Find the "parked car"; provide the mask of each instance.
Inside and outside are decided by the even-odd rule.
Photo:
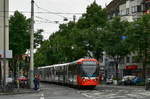
[[[131,80],[132,84],[135,85],[139,84],[140,83],[145,81],[143,79],[139,77],[135,77],[135,78]]]
[[[123,77],[120,83],[122,85],[133,85],[133,80],[137,77],[132,75],[131,75],[127,75]]]
[[[112,79],[108,79],[107,77],[106,82],[106,84],[112,84],[113,82],[113,80]]]
[[[145,90],[148,90],[150,87],[150,77],[146,79],[145,88]]]

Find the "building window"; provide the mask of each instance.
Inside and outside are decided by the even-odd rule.
[[[125,62],[124,58],[120,59],[120,64],[124,64]]]
[[[120,10],[120,15],[126,15],[126,10]]]
[[[137,8],[137,12],[141,12],[142,10],[142,9],[141,5],[138,5]]]
[[[132,13],[134,12],[134,7],[131,7]]]
[[[123,15],[123,11],[121,9],[120,11],[120,15]]]
[[[132,6],[131,10],[132,8],[132,13],[138,12],[137,11],[137,6]]]
[[[129,63],[130,63],[130,59],[129,55],[126,59],[126,62]]]
[[[129,12],[129,8],[126,9],[126,13],[128,16]]]

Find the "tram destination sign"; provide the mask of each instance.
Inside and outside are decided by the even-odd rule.
[[[94,61],[84,61],[83,64],[94,65],[97,63]]]

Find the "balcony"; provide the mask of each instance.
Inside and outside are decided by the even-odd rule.
[[[145,8],[144,13],[146,14],[150,13],[150,0],[145,0],[144,5],[144,10]]]

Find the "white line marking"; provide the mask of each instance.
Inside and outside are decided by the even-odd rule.
[[[82,93],[83,96],[90,98],[91,98],[93,97],[85,93]]]
[[[42,92],[40,99],[44,99],[44,94]]]

